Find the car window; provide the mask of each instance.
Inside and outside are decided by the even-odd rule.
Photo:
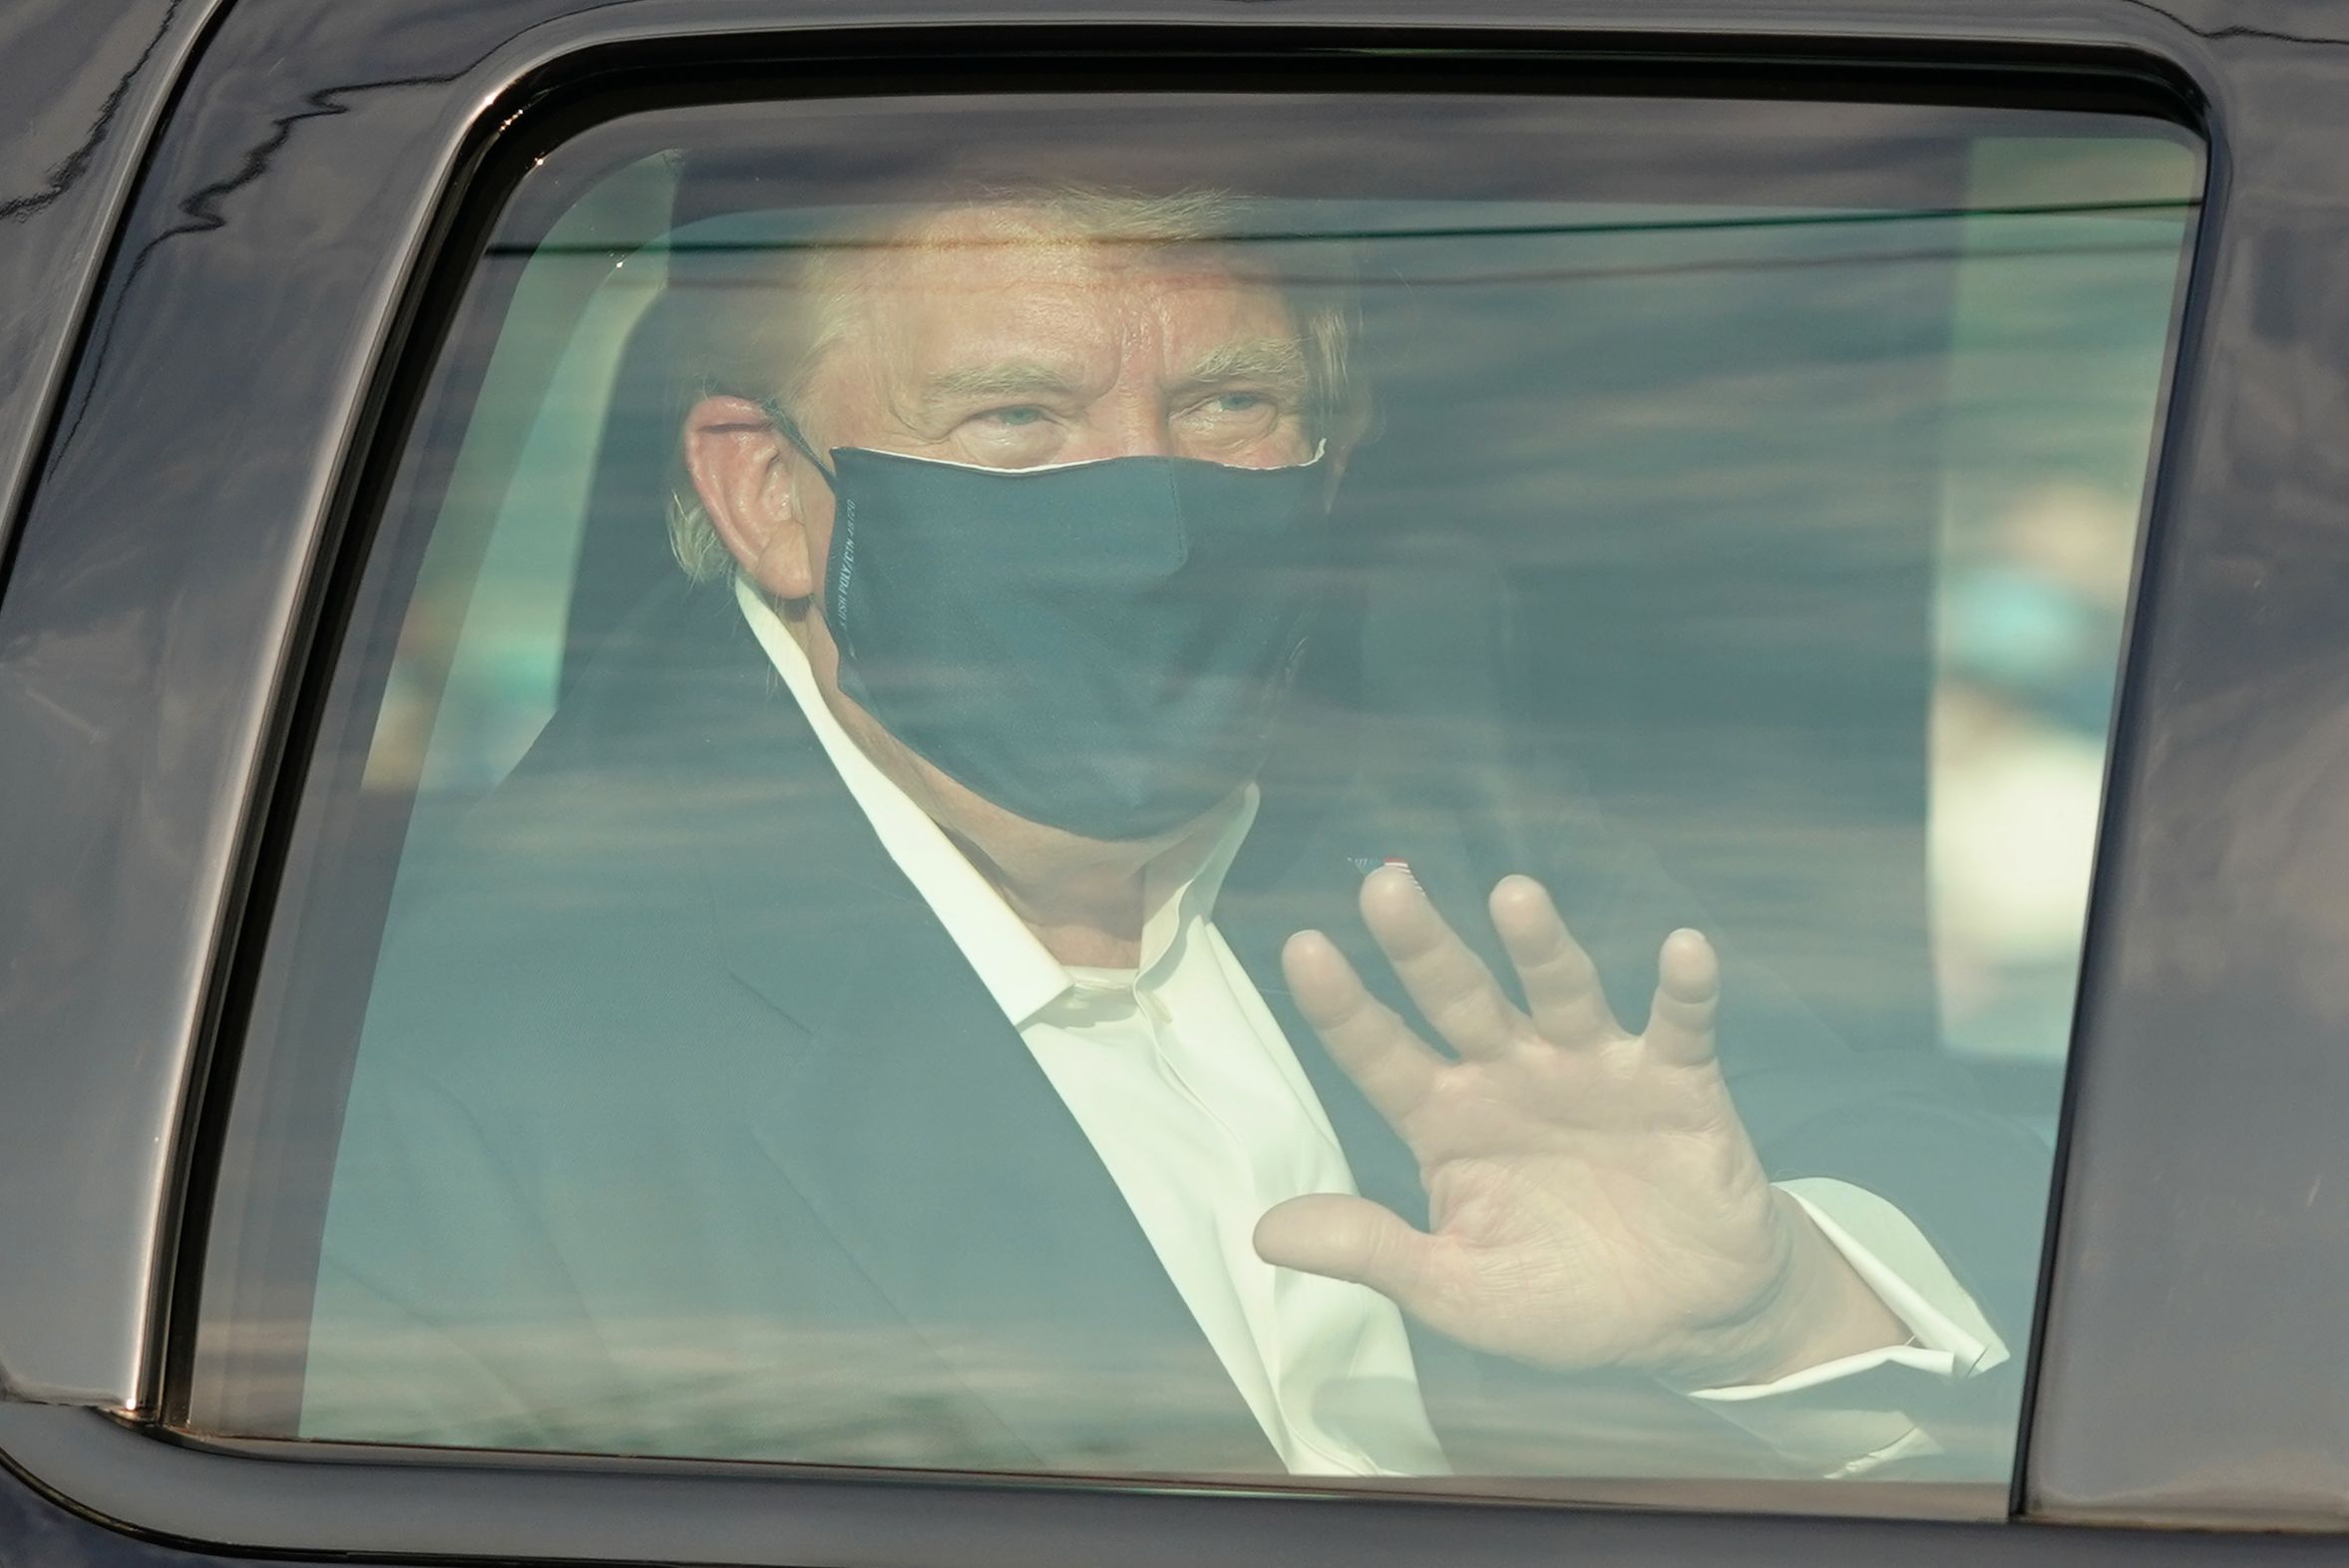
[[[184,1414],[193,1430],[337,1441],[1536,1493],[1587,1476],[2004,1482],[2011,1467],[2123,631],[2202,155],[2182,131],[2123,114],[1640,97],[1060,95],[701,105],[628,114],[536,159],[477,242],[398,449],[323,704],[228,1118]]]

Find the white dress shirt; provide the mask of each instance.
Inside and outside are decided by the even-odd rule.
[[[1304,1193],[1355,1193],[1352,1173],[1290,1043],[1210,919],[1217,892],[1257,812],[1255,786],[1145,868],[1140,963],[1131,971],[1065,966],[1052,957],[934,821],[855,744],[826,705],[802,648],[753,588],[738,580],[735,591],[746,619],[885,849],[944,926],[1085,1133],[1194,1319],[1285,1465],[1295,1474],[1439,1474],[1447,1467],[1421,1404],[1409,1344],[1395,1305],[1369,1288],[1264,1264],[1251,1242],[1256,1222],[1273,1204]],[[1769,1384],[1689,1393],[1822,1473],[1852,1472],[1933,1444],[1906,1409],[1914,1389],[1988,1370],[2007,1355],[1979,1311],[1916,1228],[1887,1203],[1845,1183],[1816,1179],[1781,1184],[1912,1332],[1912,1343],[1803,1371]]]

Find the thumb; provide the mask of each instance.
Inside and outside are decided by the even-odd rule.
[[[1407,1310],[1419,1315],[1429,1293],[1438,1243],[1382,1206],[1353,1195],[1318,1194],[1289,1199],[1267,1211],[1254,1230],[1254,1245],[1259,1256],[1273,1265],[1363,1284],[1385,1295]]]

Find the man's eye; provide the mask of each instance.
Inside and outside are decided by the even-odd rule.
[[[1046,416],[1045,411],[1039,407],[1031,405],[1021,405],[991,410],[979,416],[981,421],[1011,428],[1028,426],[1041,422]]]
[[[1275,394],[1257,389],[1234,389],[1206,395],[1186,410],[1186,417],[1194,421],[1252,423],[1278,416],[1283,408],[1282,400]]]

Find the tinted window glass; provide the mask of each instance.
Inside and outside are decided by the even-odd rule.
[[[2010,1464],[2125,610],[2200,153],[2165,125],[2111,115],[1693,100],[1223,96],[765,103],[638,114],[561,147],[524,178],[479,253],[391,487],[329,694],[235,1094],[188,1410],[196,1428],[318,1438],[1021,1471],[1309,1477],[1538,1491],[1550,1476],[2003,1479]]]

